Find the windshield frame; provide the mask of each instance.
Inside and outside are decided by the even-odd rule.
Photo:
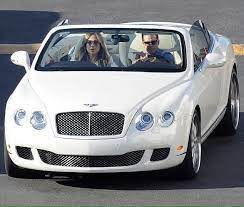
[[[161,73],[174,72],[182,72],[186,70],[187,66],[187,62],[186,45],[184,35],[179,31],[172,29],[165,29],[159,28],[161,29],[150,28],[152,29],[144,28],[68,28],[66,29],[61,29],[57,30],[51,34],[46,42],[39,55],[38,56],[34,69],[36,71],[45,72],[64,71],[68,72],[69,71],[81,71],[79,72],[86,71],[116,71],[135,72],[157,72]],[[58,34],[58,33],[74,31],[74,33],[77,32],[103,32],[107,30],[109,31],[113,30],[118,31],[122,33],[123,30],[127,31],[129,30],[133,30],[137,32],[164,33],[175,33],[179,35],[181,43],[182,57],[182,65],[180,69],[173,69],[171,68],[168,70],[164,68],[163,70],[159,70],[159,67],[152,68],[155,70],[148,70],[149,67],[133,67],[137,69],[135,70],[128,70],[128,68],[133,68],[131,67],[104,67],[103,70],[97,70],[97,67],[79,67],[83,69],[75,68],[68,68],[60,70],[61,69],[47,70],[42,68],[46,68],[40,66],[42,59],[54,36]]]

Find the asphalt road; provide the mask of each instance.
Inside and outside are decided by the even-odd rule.
[[[9,55],[0,55],[1,68],[0,73],[0,199],[0,205],[78,205],[201,205],[209,205],[213,204],[220,205],[244,205],[244,158],[243,154],[244,142],[244,105],[241,101],[241,115],[238,133],[233,137],[210,137],[203,145],[203,157],[200,175],[195,180],[182,181],[161,172],[151,173],[145,173],[93,176],[89,178],[75,180],[62,177],[32,180],[26,179],[16,179],[7,177],[4,170],[3,157],[3,125],[5,105],[7,99],[24,74],[24,70],[19,67],[12,65],[9,61]],[[243,23],[244,17],[244,0],[220,0],[187,0],[183,1],[177,0],[131,0],[82,0],[44,0],[40,1],[24,0],[0,1],[0,43],[36,43],[41,41],[49,29],[55,25],[60,19],[67,17],[74,23],[114,23],[132,21],[174,21],[190,23],[197,19],[201,19],[214,31],[226,35],[232,39],[233,43],[244,43],[243,37],[244,29]],[[244,99],[244,57],[238,57],[238,72],[240,87],[241,99]]]

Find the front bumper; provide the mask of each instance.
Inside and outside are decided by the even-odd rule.
[[[82,167],[64,166],[71,161],[66,159],[63,163],[64,165],[60,164],[62,161],[58,162],[60,165],[56,164],[48,164],[44,162],[37,150],[32,148],[31,151],[33,159],[29,160],[20,157],[16,150],[13,150],[14,152],[10,154],[10,157],[16,165],[24,168],[44,171],[59,172],[65,172],[88,173],[107,173],[126,172],[147,171],[165,169],[175,166],[179,164],[183,161],[185,154],[177,156],[171,151],[165,159],[157,161],[151,161],[153,152],[153,150],[147,150],[143,151],[142,150],[143,154],[138,163],[127,166],[121,166],[99,167]],[[72,157],[71,155],[67,157]]]
[[[187,146],[189,134],[187,118],[174,124],[167,128],[153,127],[145,132],[132,131],[128,131],[125,136],[120,138],[100,139],[88,139],[87,137],[71,138],[65,138],[57,137],[52,133],[45,133],[33,129],[16,126],[9,126],[5,127],[5,135],[8,153],[11,159],[18,166],[24,168],[44,171],[63,172],[92,173],[105,173],[126,172],[147,171],[165,169],[176,166],[183,162]],[[91,163],[97,163],[96,158],[106,160],[107,157],[114,158],[118,164],[121,160],[122,164],[104,165],[92,165]],[[166,149],[166,147],[170,149],[168,154],[162,159],[156,159],[156,161],[152,159],[153,153],[159,149]],[[17,151],[17,147],[25,147],[29,149],[34,159],[24,159]],[[126,156],[136,151],[143,151],[141,157],[135,162],[131,162],[130,159],[136,159],[132,156]],[[47,161],[40,156],[40,150],[46,151],[49,153],[46,157],[52,157]],[[85,158],[89,158],[84,161],[89,163],[82,166],[74,164],[74,159],[78,159],[76,163]],[[130,165],[124,164],[124,161],[116,158],[125,156]],[[176,150],[180,146],[184,147],[180,150]],[[53,162],[53,159],[58,159],[58,161]]]

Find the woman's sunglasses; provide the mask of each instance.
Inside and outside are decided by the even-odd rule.
[[[100,41],[94,40],[95,41],[88,40],[87,43],[89,46],[98,46],[99,42]]]
[[[144,41],[144,44],[149,45],[156,45],[158,41],[159,40],[154,40],[152,41]]]

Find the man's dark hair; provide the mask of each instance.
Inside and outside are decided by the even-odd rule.
[[[155,35],[158,41],[158,38],[159,40],[158,34],[152,33],[142,33],[142,41],[144,41],[144,35]]]

